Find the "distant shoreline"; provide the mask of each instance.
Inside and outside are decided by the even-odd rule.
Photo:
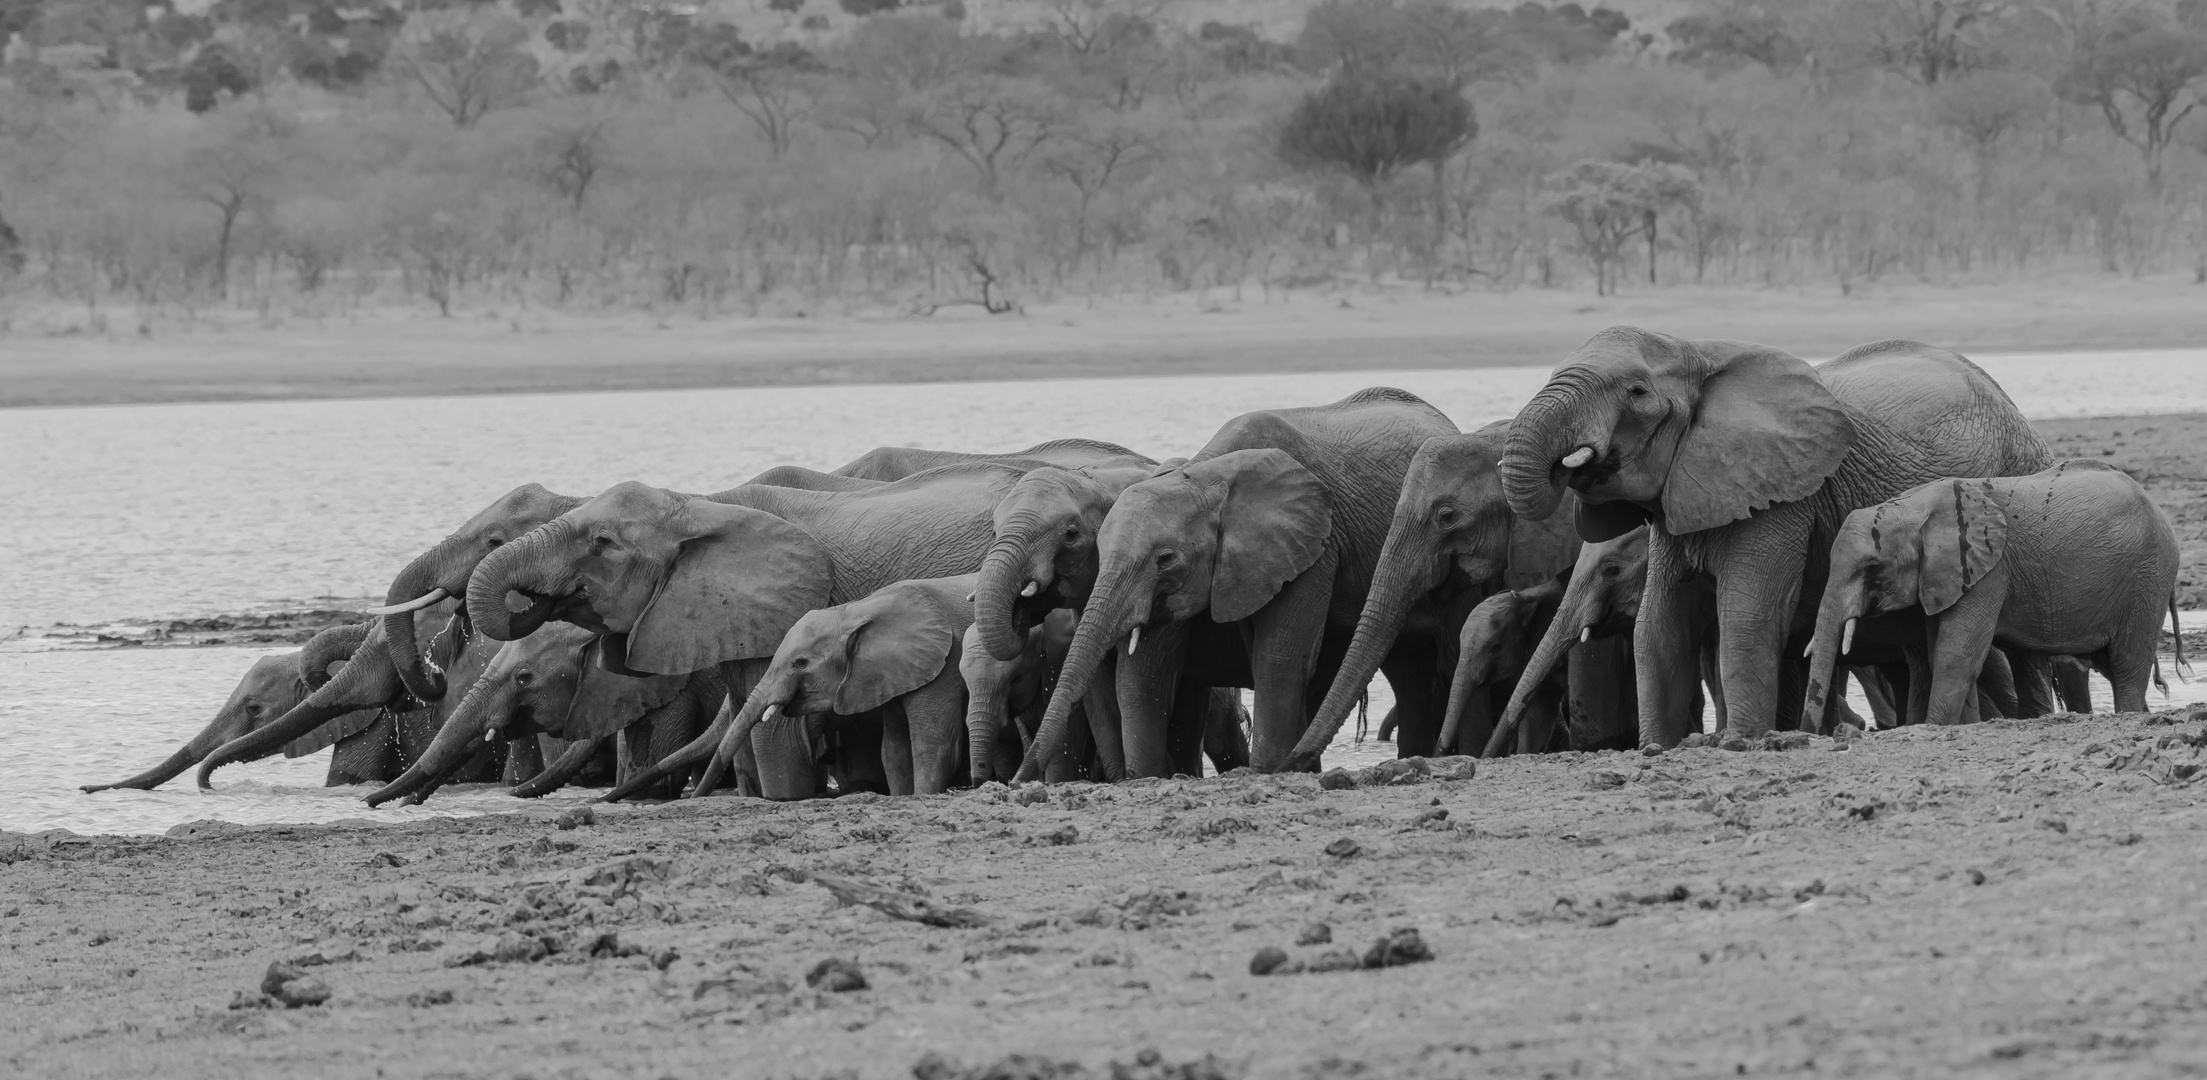
[[[1186,294],[1140,301],[1039,304],[1014,317],[972,315],[725,319],[625,314],[593,317],[539,311],[483,312],[447,320],[391,310],[266,325],[216,319],[155,323],[146,335],[72,333],[28,318],[0,342],[0,408],[1101,378],[1549,366],[1605,325],[1633,324],[1690,337],[1746,337],[1817,359],[1885,337],[1912,337],[1970,354],[2207,347],[2207,289],[2174,279],[2094,281],[2073,284],[1900,288],[1848,297],[1769,290],[1679,288],[1606,299],[1551,290],[1448,294],[1413,290],[1279,295]]]

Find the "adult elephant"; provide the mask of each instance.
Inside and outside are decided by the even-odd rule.
[[[1955,353],[1915,342],[1889,341],[1860,347],[1816,368],[1775,348],[1742,342],[1684,340],[1628,326],[1601,331],[1564,361],[1514,421],[1501,468],[1511,508],[1539,521],[1558,511],[1567,490],[1580,496],[1575,518],[1582,538],[1599,542],[1652,522],[1647,585],[1634,638],[1642,745],[1669,746],[1679,741],[1696,672],[1687,590],[1699,579],[1715,590],[1720,678],[1734,736],[1752,739],[1798,719],[1807,663],[1785,644],[1807,639],[1824,582],[1831,539],[1847,513],[1936,478],[2029,474],[2051,460],[2045,445],[1993,379]]]
[[[1340,648],[1353,636],[1409,461],[1429,437],[1456,433],[1453,424],[1435,408],[1402,390],[1374,387],[1328,405],[1247,413],[1230,421],[1187,463],[1125,488],[1104,519],[1098,538],[1098,574],[1045,718],[1017,778],[1032,779],[1065,740],[1072,707],[1088,690],[1107,651],[1116,647],[1118,693],[1127,771],[1136,777],[1169,774],[1177,765],[1164,722],[1191,645],[1224,638],[1225,660],[1199,656],[1189,672],[1198,684],[1251,687],[1256,691],[1250,739],[1251,763],[1262,770],[1283,765],[1309,717],[1305,699],[1329,635]],[[1407,710],[1432,707],[1431,670],[1394,685]]]
[[[928,469],[957,464],[989,463],[1011,465],[1027,470],[1046,467],[1076,469],[1117,459],[1141,458],[1136,452],[1117,444],[1081,438],[1068,438],[1041,443],[1026,449],[1001,453],[971,453],[901,447],[879,447],[834,470],[838,475],[892,482]]]
[[[1510,426],[1505,420],[1468,433],[1436,436],[1426,440],[1409,462],[1354,634],[1325,699],[1295,749],[1291,766],[1315,765],[1407,627],[1422,641],[1454,640],[1462,620],[1443,616],[1452,600],[1461,597],[1474,603],[1496,592],[1530,587],[1570,569],[1581,542],[1567,519],[1524,522],[1508,508],[1497,469]],[[1439,731],[1438,714],[1428,723],[1402,723],[1395,732],[1399,753],[1406,757],[1434,752]],[[1611,678],[1629,678],[1629,670],[1620,667]]]
[[[1024,470],[994,463],[939,467],[865,492],[814,492],[763,486],[741,488],[704,499],[631,482],[618,485],[483,558],[468,582],[468,613],[481,632],[499,641],[524,637],[552,616],[609,633],[604,662],[614,671],[679,675],[718,665],[732,696],[747,695],[790,627],[809,610],[850,602],[895,582],[974,572],[993,538],[991,511]],[[756,725],[749,733],[763,795],[782,799],[810,797],[817,790],[816,755],[800,718],[782,717]],[[655,767],[665,774],[709,760],[732,721],[725,714],[705,734]]]
[[[186,771],[227,743],[285,715],[330,679],[330,666],[348,661],[371,630],[366,623],[328,627],[315,635],[299,650],[256,658],[223,705],[195,736],[160,764],[134,776],[116,782],[82,786],[85,793],[116,789],[150,790]],[[312,732],[283,746],[287,757],[304,756],[369,726],[376,718],[372,709],[362,714],[338,718],[325,738],[320,731]],[[344,754],[333,757],[329,784],[347,783],[351,767]]]
[[[610,673],[594,661],[599,635],[574,625],[554,624],[524,639],[503,643],[439,730],[431,745],[402,775],[364,799],[371,807],[403,797],[418,803],[475,758],[505,741],[522,748],[542,736],[557,741],[549,750],[552,763],[517,785],[512,794],[525,798],[545,795],[568,782],[600,753],[607,740],[634,731],[682,732],[685,742],[708,724],[726,696],[725,688],[712,668],[686,675],[638,678]],[[615,783],[627,780],[634,770],[615,768]]]

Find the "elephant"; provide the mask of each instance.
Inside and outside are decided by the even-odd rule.
[[[1850,651],[1858,618],[1917,608],[1928,661],[1925,719],[1938,725],[1959,721],[1983,662],[1996,642],[2043,654],[2085,656],[2110,681],[2117,712],[2144,712],[2148,680],[2157,676],[2158,622],[2165,611],[2176,624],[2174,592],[2179,556],[2174,529],[2135,479],[2109,465],[2091,460],[2064,460],[2047,470],[2021,477],[1942,479],[1848,514],[1830,548],[1830,568],[1810,646],[1811,666],[1805,709],[1821,709],[1836,658]],[[2183,664],[2179,626],[2177,662]]]
[[[1529,588],[1503,591],[1488,596],[1472,609],[1461,626],[1455,667],[1443,720],[1442,745],[1452,745],[1474,693],[1493,685],[1518,683],[1536,643],[1542,640],[1564,597],[1568,576],[1560,574]],[[1516,753],[1535,753],[1561,748],[1559,719],[1568,689],[1562,668],[1553,668],[1526,692],[1513,689],[1513,697],[1524,692],[1523,718],[1516,726]]]
[[[313,749],[336,742],[331,778],[336,783],[383,782],[397,776],[427,748],[449,711],[451,702],[421,703],[409,694],[385,644],[385,622],[370,623],[351,657],[327,681],[284,714],[218,746],[199,763],[196,779],[202,789],[210,788],[213,771],[229,763],[259,759],[289,744]],[[410,612],[409,619],[442,628],[431,640],[431,653],[438,668],[451,670],[464,683],[475,678],[496,647],[470,634],[452,599]],[[468,779],[496,780],[503,770],[503,759],[480,763],[482,776],[469,775]]]
[[[718,665],[732,696],[746,695],[788,630],[808,611],[858,599],[894,582],[975,572],[993,536],[990,512],[1023,470],[994,463],[942,466],[871,490],[831,493],[752,485],[704,499],[626,481],[488,554],[468,579],[467,608],[472,624],[496,641],[523,637],[552,617],[611,634],[599,655],[615,673],[683,674]],[[771,798],[809,798],[817,789],[811,740],[799,718],[778,716],[750,729],[762,793]],[[711,759],[734,719],[729,716],[651,771],[663,776]],[[526,610],[510,610],[507,597],[517,594]]]
[[[215,716],[195,736],[162,763],[139,774],[117,782],[82,786],[85,793],[121,788],[151,790],[197,764],[221,746],[284,715],[330,679],[329,666],[349,659],[371,628],[365,623],[334,626],[320,631],[299,650],[256,658]],[[329,745],[336,737],[357,732],[376,720],[372,709],[357,715],[348,715],[332,726],[330,738],[315,731],[284,746],[287,757],[300,757]],[[334,756],[329,784],[349,783],[342,756]]]
[[[1796,709],[1805,688],[1805,663],[1784,648],[1808,637],[1824,582],[1829,543],[1847,513],[1943,476],[2029,475],[2051,463],[2047,447],[1993,379],[1955,353],[1915,342],[1889,341],[1858,347],[1816,368],[1775,348],[1743,342],[1688,341],[1626,326],[1600,332],[1563,361],[1514,421],[1501,463],[1505,495],[1519,515],[1541,521],[1560,508],[1566,489],[1579,494],[1575,518],[1582,539],[1599,542],[1652,522],[1647,581],[1633,641],[1642,745],[1671,746],[1683,737],[1697,674],[1689,596],[1694,581],[1714,590],[1720,680],[1732,737],[1750,739],[1799,722]]]
[[[899,447],[879,447],[834,470],[842,476],[888,481],[899,480],[919,472],[946,465],[980,463],[1006,464],[1026,470],[1048,467],[1075,469],[1119,459],[1149,460],[1129,449],[1112,443],[1080,438],[1068,438],[1041,443],[1025,449],[997,454],[956,452]]]
[[[637,678],[609,673],[594,661],[599,636],[581,627],[555,623],[526,638],[503,643],[441,727],[431,745],[405,773],[364,799],[372,807],[402,796],[419,803],[448,777],[502,739],[525,749],[533,739],[554,762],[526,779],[512,791],[518,797],[537,797],[559,788],[613,745],[616,736],[675,737],[674,746],[691,738],[711,720],[727,694],[714,668],[688,674]],[[615,783],[629,779],[632,771],[615,767]]]
[[[1455,433],[1455,426],[1436,409],[1405,391],[1374,387],[1328,405],[1247,413],[1230,421],[1189,461],[1125,488],[1106,515],[1097,536],[1097,576],[1041,728],[1015,779],[1034,779],[1064,742],[1073,705],[1088,693],[1106,651],[1118,648],[1116,678],[1127,773],[1140,777],[1197,771],[1200,739],[1174,736],[1167,723],[1173,699],[1206,694],[1202,686],[1249,686],[1256,692],[1249,738],[1251,763],[1261,770],[1281,767],[1310,716],[1305,703],[1314,676],[1331,676],[1320,650],[1346,648],[1364,604],[1393,508],[1411,459],[1428,437]],[[1432,673],[1414,668],[1395,689],[1407,716],[1432,705]],[[1197,686],[1177,686],[1184,667]]]
[[[1445,616],[1451,594],[1475,602],[1497,591],[1528,587],[1569,570],[1581,544],[1568,519],[1558,516],[1543,522],[1525,522],[1509,511],[1496,470],[1510,425],[1505,420],[1468,433],[1429,437],[1413,455],[1401,485],[1366,600],[1344,659],[1319,710],[1295,750],[1294,765],[1309,766],[1331,741],[1406,626],[1418,626],[1424,637],[1454,640],[1460,620]],[[1448,746],[1437,742],[1438,726],[1412,724],[1397,730],[1398,752],[1408,757]],[[1610,677],[1628,680],[1630,670],[1621,668]]]

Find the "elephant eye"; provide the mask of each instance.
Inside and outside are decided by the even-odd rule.
[[[504,541],[500,538],[495,536],[486,537],[486,546],[489,548],[496,548],[502,545]]]
[[[514,677],[517,684],[525,686],[529,685],[533,682],[534,678],[533,674],[527,670],[517,671]]]
[[[1071,541],[1077,540],[1080,535],[1080,530],[1076,527],[1068,527],[1065,531],[1064,535],[1066,540]]]
[[[809,663],[808,659],[803,657],[797,657],[792,662],[792,668],[802,669],[807,667]]]
[[[1177,561],[1178,557],[1176,553],[1167,551],[1159,554],[1157,558],[1158,565],[1162,568],[1172,566]]]
[[[1628,393],[1635,398],[1645,397],[1649,391],[1645,386],[1637,385],[1633,385],[1628,389]]]
[[[611,547],[613,543],[612,539],[608,536],[602,535],[597,535],[592,542],[594,547],[601,549],[606,549]]]
[[[1444,506],[1438,509],[1435,520],[1444,525],[1451,523],[1455,520],[1456,513],[1453,508]]]

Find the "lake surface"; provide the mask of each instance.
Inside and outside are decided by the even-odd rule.
[[[718,491],[778,463],[831,469],[880,444],[998,452],[1071,435],[1114,441],[1160,458],[1194,452],[1225,419],[1252,409],[1321,403],[1371,385],[1394,385],[1422,395],[1467,428],[1507,417],[1545,380],[1545,368],[1318,374],[147,406],[0,411],[0,505],[10,514],[0,556],[0,638],[61,623],[102,625],[380,598],[397,568],[497,496],[525,481],[580,495],[632,478],[679,490]],[[223,648],[43,652],[34,638],[0,639],[0,828],[146,832],[207,816],[237,821],[388,820],[513,806],[497,790],[440,794],[422,809],[366,812],[354,793],[319,788],[327,754],[224,770],[217,794],[192,791],[188,775],[161,792],[79,795],[73,785],[129,775],[159,760],[206,721],[259,650]],[[2207,411],[2207,350],[1975,357],[2033,417]]]

